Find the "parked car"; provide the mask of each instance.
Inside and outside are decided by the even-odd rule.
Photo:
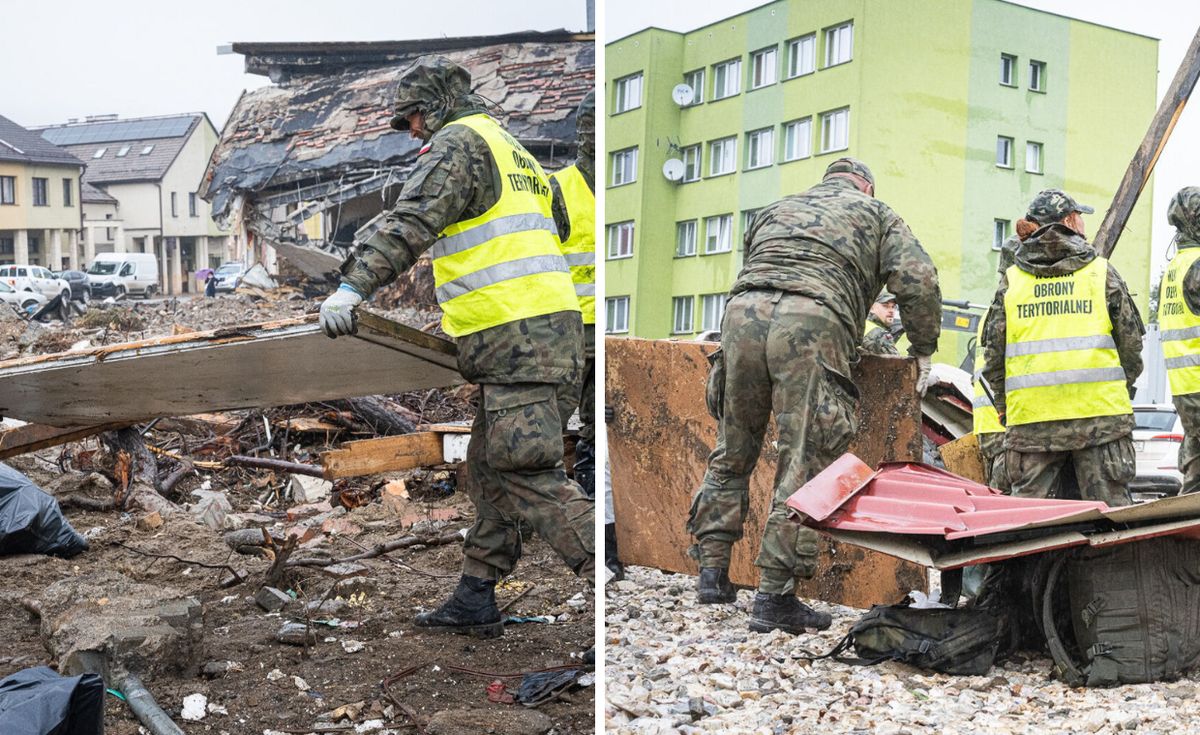
[[[1183,439],[1183,427],[1175,408],[1170,404],[1134,405],[1135,427],[1133,437],[1136,459],[1136,475],[1130,486],[1131,496],[1138,502],[1176,495],[1181,490],[1183,477],[1178,467],[1178,455]]]
[[[39,293],[50,299],[61,294],[69,300],[71,292],[70,285],[65,281],[57,277],[45,267],[17,264],[0,265],[0,280],[15,289],[13,290]]]
[[[92,295],[99,298],[124,294],[132,295],[139,294],[146,298],[152,297],[159,289],[159,272],[156,255],[149,253],[98,253],[87,271],[91,285]]]
[[[10,286],[6,281],[0,280],[0,300],[8,304],[12,304],[21,309],[31,313],[49,300],[44,295],[38,292],[24,291],[19,291]]]
[[[233,291],[240,285],[242,277],[246,271],[245,265],[240,262],[229,262],[222,265],[215,271],[216,285],[215,287],[218,292],[225,291]]]
[[[85,304],[89,302],[91,297],[91,286],[89,277],[85,272],[76,270],[66,270],[54,274],[59,278],[67,282],[70,287],[71,295],[71,299]]]

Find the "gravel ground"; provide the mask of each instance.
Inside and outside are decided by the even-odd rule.
[[[872,667],[857,667],[826,660],[810,662],[804,649],[823,653],[839,640],[863,610],[808,600],[807,604],[833,614],[833,626],[821,635],[750,634],[746,626],[754,592],[742,589],[735,605],[699,606],[694,602],[694,578],[628,566],[626,581],[608,585],[606,607],[606,732],[621,734],[646,733],[869,733],[873,734],[926,733],[1200,733],[1200,714],[1196,674],[1176,682],[1126,686],[1110,689],[1072,689],[1048,677],[1052,662],[1045,656],[1006,661],[985,676],[958,677],[929,673],[891,662]]]

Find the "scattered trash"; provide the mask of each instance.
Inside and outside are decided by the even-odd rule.
[[[54,498],[43,491],[27,477],[6,464],[0,463],[0,555],[28,553],[46,554],[70,558],[88,549],[89,545],[86,539],[75,531],[63,515],[58,503]]]
[[[203,720],[207,713],[207,699],[204,694],[196,693],[184,697],[183,701],[182,710],[180,715],[182,719],[190,721],[198,721]]]
[[[341,646],[344,651],[349,654],[357,653],[365,648],[365,644],[356,640],[341,640]]]
[[[495,680],[486,687],[487,699],[490,702],[502,704],[513,704],[515,700],[513,695],[507,692],[507,688],[503,681],[499,680]]]
[[[528,707],[536,707],[554,699],[575,685],[583,672],[576,669],[529,673],[523,677],[515,697],[516,701]]]
[[[23,735],[104,735],[104,683],[100,675],[90,674],[65,678],[48,667],[36,667],[22,670],[0,680],[0,722],[18,726],[17,732]],[[4,732],[12,732],[5,727]]]
[[[277,668],[272,670],[267,674],[266,678],[270,681],[276,681],[284,677],[284,674]]]

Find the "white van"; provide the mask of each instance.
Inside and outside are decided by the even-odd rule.
[[[158,263],[155,255],[150,253],[97,253],[87,272],[91,284],[93,297],[102,298],[123,293],[130,295],[139,294],[148,299],[160,291]]]

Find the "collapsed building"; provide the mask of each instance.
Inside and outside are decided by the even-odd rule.
[[[244,93],[235,105],[204,175],[199,196],[212,203],[213,216],[230,228],[249,265],[261,261],[272,273],[280,269],[277,256],[307,276],[317,277],[336,269],[346,253],[333,242],[347,246],[353,230],[394,203],[421,148],[421,142],[389,127],[397,73],[422,54],[444,53],[472,73],[474,91],[495,103],[504,112],[506,128],[550,171],[569,165],[575,154],[575,108],[594,85],[594,34],[557,31],[423,40],[339,43],[233,43],[227,51],[244,55],[247,72],[267,76],[275,85]]]

